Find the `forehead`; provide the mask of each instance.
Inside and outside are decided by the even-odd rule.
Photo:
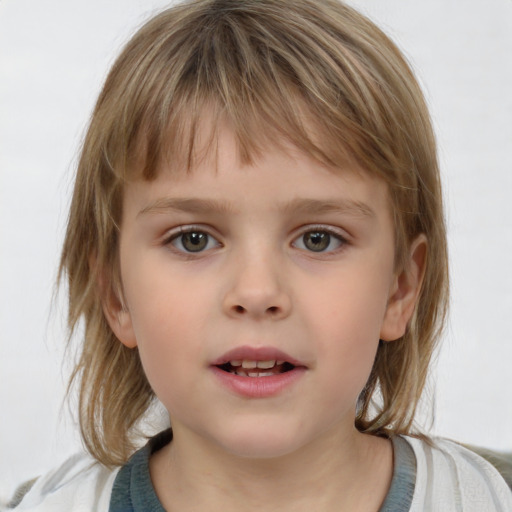
[[[286,211],[321,212],[337,209],[342,209],[356,216],[373,216],[376,210],[388,211],[388,194],[386,185],[381,178],[373,177],[354,161],[347,161],[341,166],[328,166],[286,141],[270,145],[248,162],[244,162],[239,150],[235,134],[227,129],[217,131],[214,143],[203,144],[210,139],[207,132],[199,133],[194,167],[189,169],[181,168],[171,162],[162,162],[154,179],[146,180],[139,178],[131,181],[126,185],[124,198],[125,208],[133,214],[162,212],[168,209],[178,209],[190,211],[209,210],[234,213],[251,208],[255,212],[261,209],[270,209]]]
[[[241,112],[237,116],[227,112],[218,101],[201,101],[198,106],[185,101],[158,133],[158,141],[155,142],[154,126],[139,130],[135,138],[127,149],[128,164],[120,167],[124,178],[131,179],[141,177],[150,180],[163,170],[177,173],[190,172],[200,167],[206,161],[215,167],[220,152],[227,147],[232,156],[238,158],[241,166],[250,165],[261,158],[270,150],[277,150],[292,154],[302,153],[316,160],[320,166],[333,169],[348,168],[360,170],[364,168],[368,172],[386,178],[382,169],[372,161],[370,147],[363,148],[357,134],[349,129],[335,130],[330,127],[299,97],[294,94],[294,113],[292,117],[277,111],[270,121],[266,113],[261,111]]]
[[[297,110],[301,111],[303,119],[301,127],[289,126],[275,119],[275,124],[269,124],[257,113],[246,118],[246,124],[243,129],[214,104],[203,106],[199,111],[191,110],[188,118],[182,114],[177,127],[169,128],[163,144],[157,149],[156,154],[152,151],[151,141],[145,140],[143,130],[139,135],[135,145],[130,152],[136,157],[131,159],[134,165],[127,165],[124,178],[151,180],[163,173],[171,173],[177,181],[190,174],[207,171],[218,171],[223,168],[237,168],[242,170],[260,165],[269,153],[279,154],[284,158],[314,161],[320,173],[326,170],[337,173],[341,170],[370,175],[370,171],[361,163],[357,153],[326,130],[301,102],[297,100]],[[380,175],[379,170],[372,169],[372,173]]]

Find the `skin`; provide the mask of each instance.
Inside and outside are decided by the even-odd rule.
[[[359,433],[354,426],[356,402],[371,370],[380,338],[390,341],[402,336],[414,308],[421,282],[426,242],[422,235],[411,246],[409,268],[396,273],[392,218],[385,184],[356,168],[330,170],[293,148],[269,150],[251,166],[241,166],[232,135],[225,129],[219,140],[217,160],[207,156],[191,174],[173,174],[164,167],[153,182],[135,181],[126,185],[120,243],[122,299],[111,294],[105,301],[105,313],[118,339],[128,347],[138,347],[147,378],[170,414],[175,440],[150,458],[150,472],[157,494],[166,510],[253,511],[279,506],[280,510],[377,511],[391,482],[393,459],[390,441]],[[278,348],[302,363],[306,370],[289,386],[273,397],[243,398],[222,385],[212,370],[212,362],[231,349],[241,346]],[[180,229],[190,229],[207,240],[204,250],[191,253]],[[324,251],[311,250],[309,243],[319,233],[331,238]]]

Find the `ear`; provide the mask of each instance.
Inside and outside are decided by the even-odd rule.
[[[385,315],[381,328],[380,337],[383,341],[392,341],[401,337],[405,334],[408,323],[412,317],[420,293],[425,271],[427,250],[427,239],[424,234],[420,234],[412,243],[410,247],[409,256],[406,264],[406,268],[402,269],[394,278],[391,288]]]
[[[129,348],[135,348],[137,345],[137,341],[134,332],[130,312],[114,290],[110,290],[107,295],[102,301],[102,305],[104,314],[110,327],[119,341]]]
[[[116,285],[115,280],[108,277],[110,273],[104,270],[96,269],[96,257],[92,255],[89,259],[89,264],[92,272],[96,274],[96,279],[103,311],[108,324],[119,341],[129,348],[135,348],[137,343],[134,332],[130,313],[124,302],[120,283]]]

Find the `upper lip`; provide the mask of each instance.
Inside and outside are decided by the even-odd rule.
[[[272,360],[288,362],[294,366],[306,366],[302,362],[294,358],[288,354],[274,347],[261,347],[241,346],[230,350],[212,362],[213,367],[225,364],[235,360],[264,361],[272,361]]]

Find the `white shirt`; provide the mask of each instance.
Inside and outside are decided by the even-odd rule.
[[[413,495],[408,512],[512,512],[512,492],[499,472],[487,461],[473,452],[453,442],[442,439],[434,439],[432,446],[421,440],[409,437],[401,437],[412,447],[416,460],[416,476]],[[15,510],[19,511],[44,512],[108,512],[113,485],[120,468],[109,470],[86,455],[75,455],[55,470],[39,478]]]

